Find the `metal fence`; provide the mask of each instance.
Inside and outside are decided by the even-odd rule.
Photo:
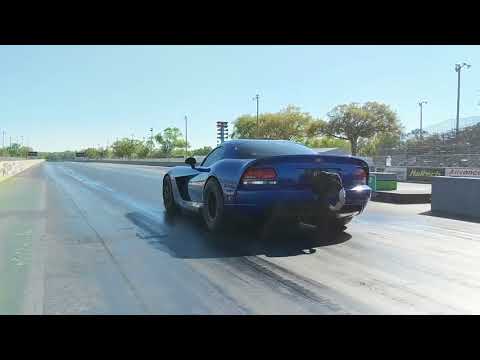
[[[410,155],[404,154],[402,155],[391,155],[391,166],[409,166],[438,167],[459,167],[480,168],[480,154],[461,154],[439,155]],[[388,156],[373,156],[373,162],[375,166],[386,166]]]
[[[455,121],[450,119],[425,129],[426,133],[420,138],[411,136],[404,138],[400,145],[394,148],[379,148],[378,156],[374,156],[374,162],[376,166],[385,166],[387,157],[391,156],[391,166],[408,166],[461,167],[480,167],[480,118],[479,116],[460,119],[460,126],[458,135],[454,129]]]

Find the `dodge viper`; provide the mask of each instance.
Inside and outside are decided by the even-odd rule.
[[[297,223],[301,222],[318,226],[327,224],[328,228],[341,232],[354,216],[362,213],[371,197],[371,190],[367,183],[369,168],[364,160],[351,156],[322,155],[303,145],[283,140],[230,140],[213,149],[198,166],[194,157],[185,159],[186,166],[177,166],[170,169],[163,178],[163,199],[167,214],[172,215],[182,209],[200,212],[209,231],[216,231],[233,219],[248,217],[255,220],[265,221],[269,216]]]

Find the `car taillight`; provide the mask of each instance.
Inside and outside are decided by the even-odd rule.
[[[272,168],[248,168],[242,177],[242,183],[245,185],[251,184],[255,185],[260,184],[258,185],[265,184],[277,184],[277,176],[276,171]]]
[[[354,185],[366,185],[367,183],[367,177],[366,173],[364,169],[359,168],[355,170],[353,176],[353,181]]]

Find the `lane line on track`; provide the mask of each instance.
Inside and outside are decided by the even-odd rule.
[[[87,216],[79,206],[75,200],[65,191],[63,191],[66,197],[74,204],[82,218],[95,235],[100,242],[112,261],[115,265],[128,286],[139,303],[142,309],[146,313],[150,313],[147,305],[140,296],[138,291],[132,281],[128,277],[115,257],[107,245],[104,239],[90,223]]]

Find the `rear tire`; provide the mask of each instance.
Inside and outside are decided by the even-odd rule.
[[[226,228],[225,219],[224,202],[222,190],[218,181],[214,179],[209,179],[204,189],[203,196],[204,204],[202,208],[202,216],[204,220],[206,226],[209,231],[214,233]]]
[[[165,175],[163,179],[163,200],[167,215],[174,215],[178,213],[178,207],[174,200],[172,184],[171,183],[171,179],[169,175]]]

